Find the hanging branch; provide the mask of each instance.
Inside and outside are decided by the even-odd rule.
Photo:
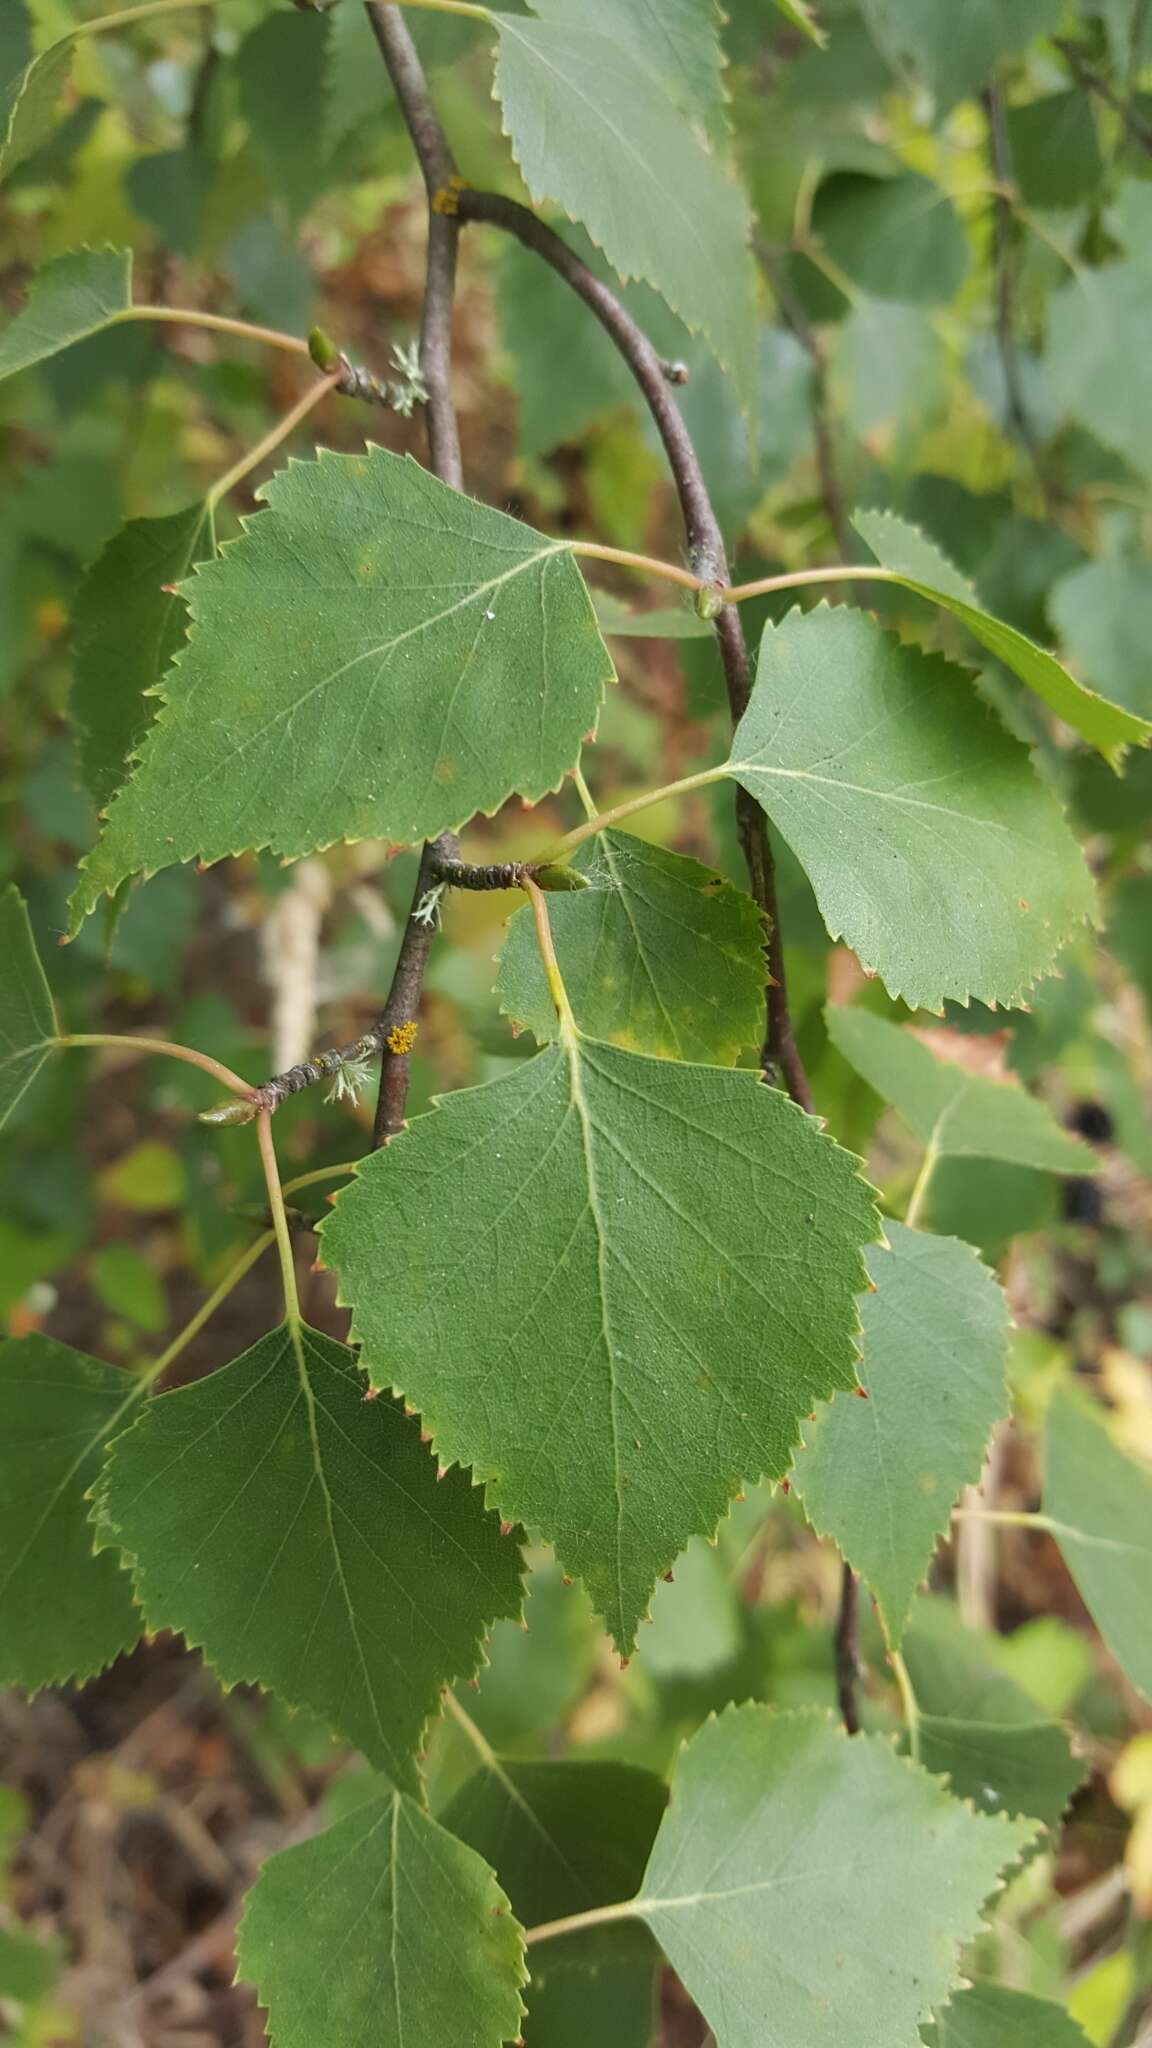
[[[694,573],[722,590],[729,583],[726,549],[696,452],[668,386],[681,380],[680,366],[666,364],[614,294],[553,231],[520,204],[495,194],[478,192],[464,186],[457,196],[459,219],[490,224],[510,233],[544,259],[594,313],[615,343],[638,384],[659,433],[669,461],[685,525],[690,562]],[[792,1098],[811,1113],[814,1104],[792,1028],[777,906],[774,859],[763,813],[753,798],[741,789],[736,796],[737,827],[753,896],[766,918],[768,962],[767,1025],[761,1065],[780,1073]],[[720,607],[714,621],[733,723],[742,716],[750,694],[749,664],[742,625],[733,604]]]

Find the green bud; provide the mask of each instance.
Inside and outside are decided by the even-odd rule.
[[[583,875],[567,866],[556,863],[548,863],[535,870],[533,878],[540,889],[547,892],[571,892],[589,887],[588,881]]]
[[[704,585],[696,591],[694,601],[696,613],[702,620],[714,620],[724,606],[724,599],[721,591],[715,585]]]
[[[310,357],[317,368],[326,373],[331,373],[340,367],[340,353],[335,344],[325,330],[315,325],[310,331],[308,337],[308,349]]]
[[[234,1126],[245,1125],[255,1120],[258,1114],[257,1104],[242,1098],[235,1098],[208,1111],[200,1113],[198,1120],[210,1126]]]

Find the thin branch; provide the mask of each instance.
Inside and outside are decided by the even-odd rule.
[[[112,315],[107,324],[111,326],[136,321],[194,327],[225,334],[304,356],[310,354],[307,341],[283,331],[247,322],[239,319],[188,308],[173,308],[152,304],[136,304]]]
[[[276,423],[254,448],[246,452],[206,493],[206,503],[211,514],[225,496],[266,460],[294,432],[296,428],[328,395],[339,387],[342,373],[337,372],[321,378],[307,390],[291,409]]]
[[[996,190],[993,202],[993,251],[997,350],[1004,382],[1007,420],[1033,467],[1046,504],[1050,507],[1051,495],[1023,388],[1020,360],[1015,334],[1016,290],[1013,206],[1014,181],[1001,95],[997,87],[991,85],[982,96]]]
[[[775,252],[761,243],[757,252],[784,321],[811,359],[812,371],[811,406],[814,446],[822,502],[839,550],[846,556],[852,553],[857,541],[849,520],[836,453],[828,375],[827,353],[819,333],[788,283],[786,271]]]
[[[853,1736],[860,1731],[858,1696],[860,1677],[859,1628],[859,1585],[856,1575],[845,1561],[842,1570],[841,1588],[835,1639],[837,1694],[842,1721],[847,1733]]]
[[[1054,37],[1052,43],[1065,59],[1075,80],[1085,90],[1099,99],[1120,117],[1127,136],[1145,152],[1152,153],[1152,127],[1142,120],[1131,105],[1120,96],[1103,77],[1088,64],[1078,46],[1069,39]]]
[[[420,343],[420,369],[428,394],[426,420],[431,468],[441,480],[457,490],[464,488],[458,430],[451,388],[452,324],[460,221],[449,208],[458,177],[455,159],[433,108],[418,53],[397,5],[368,0],[367,12],[419,162],[429,200],[425,287]],[[408,918],[388,997],[376,1027],[380,1034],[382,1062],[372,1142],[377,1148],[403,1127],[409,1081],[410,1049],[436,920],[419,914],[434,883],[434,865],[457,856],[456,836],[445,833],[424,848]]]
[[[544,259],[597,316],[628,365],[647,404],[667,454],[684,520],[691,568],[704,584],[724,588],[729,579],[725,545],[695,449],[668,386],[670,369],[616,297],[562,239],[524,207],[501,196],[462,189],[458,201],[460,219],[491,224],[511,234]],[[779,1071],[792,1097],[811,1112],[812,1097],[792,1029],[776,899],[774,860],[764,815],[756,801],[739,789],[736,799],[737,828],[753,895],[768,923],[768,973],[766,1034],[761,1058],[765,1071]],[[726,603],[714,619],[732,721],[738,722],[748,704],[751,686],[749,664],[742,626],[734,606]]]

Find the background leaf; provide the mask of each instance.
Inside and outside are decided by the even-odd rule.
[[[14,884],[0,892],[0,1126],[3,1125],[49,1056],[59,1029],[49,986],[33,940],[26,904]]]
[[[823,1714],[783,1714],[748,1704],[705,1724],[681,1753],[667,1810],[637,1905],[713,2029],[719,2048],[760,2048],[772,2029],[793,2048],[833,2048],[833,2044],[869,2040],[913,2048],[917,2025],[956,1981],[960,1945],[976,1932],[981,1907],[1002,1869],[1030,1837],[1028,1825],[977,1817],[923,1773],[897,1759],[885,1741],[862,1735],[850,1740]]]
[[[157,1398],[111,1450],[101,1496],[102,1529],[129,1557],[148,1626],[177,1628],[203,1649],[227,1685],[255,1679],[295,1706],[309,1707],[405,1787],[418,1783],[413,1758],[443,1685],[478,1668],[484,1633],[494,1619],[520,1612],[519,1555],[460,1472],[437,1484],[435,1463],[393,1401],[365,1401],[365,1385],[348,1350],[314,1330],[302,1330],[300,1357],[285,1327],[209,1378]]]
[[[272,191],[283,198],[294,217],[303,215],[320,195],[323,185],[325,126],[328,93],[327,60],[330,24],[323,14],[275,12],[267,15],[245,38],[234,60],[240,106]]]
[[[1055,712],[1115,764],[1128,744],[1145,744],[1152,736],[1152,723],[1084,688],[1050,655],[1014,628],[981,609],[975,589],[919,530],[887,512],[856,511],[852,522],[881,564],[897,572],[904,587],[951,612],[984,647],[1022,679]]]
[[[1152,1700],[1152,1639],[1148,1627],[1148,1594],[1152,1579],[1152,1473],[1117,1449],[1104,1420],[1067,1389],[1057,1389],[1048,1412],[1044,1509],[1056,1526],[1053,1532],[1075,1581],[1105,1641],[1133,1684]]]
[[[323,1259],[336,1270],[370,1378],[401,1389],[420,1411],[443,1460],[471,1464],[495,1504],[552,1540],[566,1569],[581,1574],[625,1653],[657,1580],[693,1533],[710,1534],[742,1481],[786,1470],[800,1419],[816,1398],[854,1382],[855,1294],[865,1281],[859,1248],[876,1233],[875,1210],[852,1161],[791,1104],[749,1072],[690,1067],[586,1041],[546,1051],[496,1083],[455,1093],[362,1165],[323,1228]]]
[[[694,332],[703,332],[734,378],[748,413],[756,410],[755,286],[748,246],[749,212],[739,189],[687,125],[625,42],[584,26],[496,14],[492,17],[500,33],[495,85],[517,162],[535,202],[553,199],[584,225],[622,278],[641,277],[651,284]]]
[[[446,2048],[498,2048],[518,2035],[524,1967],[521,1934],[493,1874],[479,1856],[440,1827],[410,1799],[383,1785],[318,1838],[281,1852],[266,1863],[247,1903],[238,1939],[238,1969],[255,1984],[269,2015],[272,2048]]]
[[[0,179],[6,178],[50,137],[54,128],[57,105],[69,76],[76,36],[66,34],[33,59],[6,84],[0,100]]]
[[[98,1474],[106,1438],[135,1399],[132,1379],[122,1371],[36,1333],[0,1345],[0,1678],[31,1692],[68,1679],[88,1679],[135,1643],[143,1625],[128,1576],[110,1554],[94,1555],[87,1493]]]
[[[0,379],[8,377],[105,328],[131,305],[132,253],[126,249],[108,249],[76,251],[51,260],[32,278],[25,306],[0,332]]]
[[[823,605],[764,628],[754,693],[734,738],[729,772],[759,801],[807,871],[830,936],[842,938],[908,1005],[939,1009],[947,997],[1011,1004],[1044,972],[1077,923],[1093,914],[1092,879],[1055,801],[1036,776],[1025,749],[998,725],[959,669],[896,641],[863,612]]]
[[[989,80],[999,61],[1057,26],[1063,12],[1062,0],[1013,0],[1008,8],[998,0],[963,0],[958,8],[953,0],[864,0],[864,12],[881,46],[895,62],[910,63],[931,87],[940,113],[980,90]]]
[[[829,1035],[847,1060],[940,1157],[973,1157],[999,1160],[1052,1173],[1083,1174],[1091,1172],[1095,1157],[1079,1140],[1062,1131],[1045,1104],[1025,1092],[1016,1082],[971,1073],[951,1060],[940,1058],[912,1033],[858,1007],[832,1006],[826,1012]]]
[[[822,182],[813,205],[812,230],[841,273],[864,291],[879,299],[917,305],[945,304],[955,297],[967,274],[969,259],[966,239],[950,200],[934,182],[914,172],[879,178],[845,170]]]
[[[1152,565],[1138,559],[1120,557],[1089,562],[1058,580],[1048,595],[1048,613],[1072,661],[1094,686],[1144,720],[1152,714]]]
[[[124,778],[151,716],[148,694],[158,684],[183,640],[187,615],[184,599],[170,586],[180,584],[196,562],[214,553],[211,513],[202,502],[163,518],[130,520],[110,542],[88,572],[78,592],[74,615],[74,671],[71,701],[82,779],[99,807],[105,807]]]
[[[591,1036],[660,1057],[734,1065],[742,1049],[759,1044],[764,1028],[764,929],[753,900],[693,860],[619,832],[605,831],[578,849],[571,865],[588,878],[590,887],[554,899],[549,916],[564,978],[577,1023]],[[511,918],[501,955],[497,989],[501,1009],[545,1043],[557,1036],[556,1012],[540,962],[531,911],[525,908]]]
[[[1009,1324],[1007,1305],[994,1277],[969,1248],[953,1239],[933,1238],[887,1221],[889,1249],[871,1248],[866,1259],[875,1290],[861,1301],[863,1332],[860,1378],[870,1397],[865,1403],[841,1393],[809,1424],[793,1477],[813,1527],[832,1538],[878,1599],[889,1641],[899,1643],[917,1584],[922,1580],[963,1486],[978,1479],[991,1430],[1008,1408],[1004,1363]]]
[[[294,462],[263,488],[268,505],[220,560],[203,565],[185,590],[193,625],[132,778],[116,799],[76,896],[77,919],[127,876],[196,857],[207,862],[256,846],[293,858],[339,840],[376,836],[412,843],[498,806],[515,791],[534,799],[559,783],[595,721],[610,666],[580,574],[564,546],[450,489],[414,464],[370,445],[362,457],[322,453],[317,462]]]
[[[990,1983],[978,1982],[958,1992],[933,2024],[922,2030],[926,2048],[1088,2048],[1088,2038],[1062,2007],[1048,2000]]]

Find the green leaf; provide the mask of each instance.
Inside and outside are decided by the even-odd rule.
[[[978,92],[988,83],[1000,59],[1026,48],[1034,39],[1055,29],[1064,13],[1063,0],[1001,0],[913,0],[864,0],[864,11],[879,45],[893,63],[911,65],[924,79],[936,99],[938,113],[944,113],[959,101]]]
[[[938,1058],[917,1035],[857,1007],[830,1006],[826,1012],[829,1035],[839,1051],[938,1156],[994,1159],[1051,1173],[1091,1174],[1095,1156],[1080,1141],[1062,1131],[1046,1106],[1015,1083],[972,1074],[951,1060]]]
[[[571,865],[588,878],[589,886],[557,899],[549,908],[554,940],[576,1021],[588,1035],[659,1057],[734,1065],[744,1047],[759,1045],[764,1029],[764,929],[753,900],[697,862],[619,832],[605,831],[579,849]],[[557,1037],[556,1011],[540,961],[531,910],[524,909],[510,919],[496,989],[501,1009],[544,1043]]]
[[[933,1238],[888,1221],[889,1248],[869,1251],[867,1263],[875,1291],[864,1298],[861,1380],[868,1402],[839,1394],[805,1431],[806,1443],[796,1462],[793,1479],[814,1529],[835,1539],[840,1551],[876,1595],[888,1639],[899,1644],[916,1587],[925,1574],[939,1538],[949,1527],[952,1507],[963,1486],[978,1479],[990,1432],[1009,1406],[1003,1366],[1010,1318],[996,1279],[968,1247],[953,1239]]]
[[[765,627],[753,695],[735,736],[728,770],[762,805],[809,875],[828,933],[845,941],[909,1006],[939,1009],[946,997],[1012,1004],[1051,966],[1058,948],[1094,909],[1093,879],[1053,797],[1040,781],[1023,746],[1004,731],[975,693],[966,675],[943,659],[903,644],[862,611],[822,605]]]
[[[136,1642],[144,1624],[132,1598],[131,1581],[109,1554],[95,1555],[86,1495],[98,1473],[106,1439],[139,1396],[130,1378],[121,1371],[38,1334],[6,1342],[0,1352],[0,1681],[32,1691],[67,1680],[89,1678]]]
[[[930,314],[917,307],[861,298],[838,329],[835,360],[836,373],[845,386],[845,418],[861,440],[896,421],[905,433],[910,425],[917,428],[946,409],[950,394],[943,344]]]
[[[34,943],[26,905],[15,884],[0,892],[0,1123],[2,1127],[52,1051],[59,1029],[49,986]]]
[[[1092,197],[1102,177],[1103,165],[1092,105],[1086,91],[1074,88],[1044,96],[1006,111],[1005,124],[1011,161],[1020,196],[1028,206],[1040,209],[1070,208]]]
[[[321,194],[328,95],[327,58],[330,24],[323,14],[275,12],[268,14],[243,40],[234,60],[241,112],[249,127],[254,151],[266,174],[271,192],[283,198],[294,218],[304,215]]]
[[[1100,442],[1147,475],[1152,474],[1152,353],[1137,345],[1146,317],[1152,276],[1146,251],[1096,270],[1080,266],[1067,284],[1051,294],[1048,306],[1048,339],[1044,362],[1054,401],[1089,429]]]
[[[62,37],[33,59],[6,84],[0,96],[0,181],[5,178],[52,135],[58,102],[69,76],[76,34],[69,34]]]
[[[1062,1553],[1098,1629],[1134,1686],[1152,1700],[1152,1639],[1148,1627],[1148,1595],[1152,1580],[1152,1472],[1125,1455],[1115,1444],[1102,1413],[1093,1410],[1068,1389],[1056,1390],[1048,1414],[1044,1508]]]
[[[100,1501],[101,1531],[128,1554],[148,1627],[177,1629],[204,1652],[227,1685],[253,1680],[317,1714],[406,1788],[418,1784],[414,1756],[445,1683],[477,1670],[485,1630],[495,1618],[520,1612],[519,1556],[461,1473],[437,1483],[436,1464],[394,1402],[371,1400],[348,1350],[306,1327],[297,1350],[291,1329],[283,1326],[211,1377],[157,1398],[111,1449]]]
[[[1050,2001],[990,1983],[978,1982],[958,1992],[936,2020],[922,2031],[926,2048],[1089,2048],[1088,2038],[1062,2007]]]
[[[743,195],[650,75],[650,64],[619,39],[575,23],[496,14],[491,17],[499,31],[496,85],[513,151],[534,201],[556,200],[570,217],[581,220],[622,279],[642,277],[660,293],[692,331],[705,333],[718,357],[732,373],[748,413],[756,411],[757,353],[754,277],[748,245],[749,215]]]
[[[1143,721],[1152,716],[1152,566],[1137,559],[1117,558],[1090,562],[1060,578],[1048,595],[1047,611],[1073,664],[1096,686]]]
[[[413,843],[497,808],[514,792],[534,800],[557,785],[577,757],[612,672],[583,581],[566,547],[449,489],[413,462],[370,445],[362,457],[322,452],[318,461],[293,462],[263,488],[268,503],[218,561],[202,564],[184,590],[194,626],[163,690],[164,704],[141,749],[138,769],[116,799],[74,899],[75,923],[127,877],[195,857],[207,862],[264,845],[289,859],[338,841],[372,836]]]
[[[473,1465],[494,1504],[554,1542],[564,1568],[583,1577],[624,1652],[631,1646],[652,1587],[693,1533],[710,1534],[743,1480],[782,1475],[811,1402],[854,1382],[856,1302],[866,1276],[859,1248],[877,1235],[877,1217],[855,1161],[753,1073],[649,1059],[575,1036],[490,1084],[453,1094],[363,1164],[323,1228],[323,1259],[337,1271],[370,1377],[405,1390],[437,1442],[442,1460]]]
[[[967,274],[970,259],[963,230],[950,200],[932,181],[912,171],[890,177],[871,177],[855,171],[837,171],[820,185],[813,207],[812,231],[839,269],[863,291],[879,299],[918,305],[947,303],[955,297]]]
[[[1143,993],[1147,1002],[1152,1005],[1152,874],[1136,873],[1122,879],[1113,890],[1109,904],[1108,948]]]
[[[106,806],[123,780],[152,717],[150,698],[184,638],[187,614],[184,600],[173,586],[181,583],[196,562],[214,553],[210,510],[203,502],[167,517],[130,520],[107,545],[80,584],[74,611],[74,668],[71,707],[82,779],[99,807]]]
[[[983,611],[973,586],[919,529],[886,512],[856,511],[852,522],[883,567],[895,572],[898,582],[904,587],[955,615],[982,646],[1022,679],[1061,718],[1095,746],[1114,766],[1129,744],[1145,744],[1152,736],[1152,723],[1083,687],[1048,653],[1015,628]]]
[[[535,0],[534,15],[558,28],[591,30],[614,41],[617,50],[625,50],[666,93],[680,112],[692,119],[711,137],[724,137],[727,97],[723,80],[725,59],[719,33],[723,17],[715,0],[616,0]]]
[[[24,308],[9,322],[0,335],[0,379],[8,377],[109,326],[131,306],[131,251],[108,248],[73,252],[51,260],[33,277]]]
[[[796,2048],[837,2048],[849,2042],[916,2048],[918,2027],[957,1979],[961,1944],[977,1933],[982,1903],[997,1886],[998,1873],[1031,1836],[1028,1825],[977,1816],[921,1771],[897,1758],[886,1741],[864,1735],[849,1739],[823,1714],[783,1713],[747,1704],[706,1723],[681,1752],[671,1799],[636,1906],[716,2034],[718,2048],[761,2048],[769,2038]]]
[[[271,2048],[461,2048],[496,2048],[518,2036],[525,1969],[521,1934],[504,1895],[483,1859],[440,1827],[410,1799],[383,1785],[321,1836],[269,1858],[248,1898],[238,1937],[238,1972],[253,1982],[268,2013]]]
[[[443,1824],[491,1863],[518,1920],[530,1927],[632,1897],[638,1890],[667,1798],[667,1786],[654,1774],[615,1762],[523,1762],[497,1758],[469,1779],[442,1816]],[[564,2042],[606,2041],[613,2048],[647,2048],[651,2036],[657,1952],[646,1930],[627,1925],[595,1928],[543,1944],[533,1952],[525,2038],[530,2048],[560,2048]],[[612,2019],[608,2035],[593,2032],[602,2010]]]
[[[1072,1756],[1067,1734],[1058,1721],[1041,1716],[1035,1699],[991,1661],[1000,1654],[1004,1640],[966,1628],[957,1610],[940,1598],[920,1598],[904,1639],[903,1652],[921,1710],[921,1756],[925,1769],[950,1776],[955,1796],[969,1799],[977,1811],[1028,1816],[1055,1832],[1071,1796],[1088,1771],[1085,1762]]]
[[[68,1951],[66,1942],[56,1935],[45,1941],[19,1925],[15,1927],[0,1926],[0,2000],[32,2005],[49,1995],[57,1978],[66,1965]],[[26,2042],[30,2037],[24,2032],[22,2037]]]
[[[619,637],[669,639],[713,639],[715,627],[692,609],[674,607],[661,607],[640,611],[632,609],[612,593],[594,589],[592,593],[598,624],[603,634]]]

